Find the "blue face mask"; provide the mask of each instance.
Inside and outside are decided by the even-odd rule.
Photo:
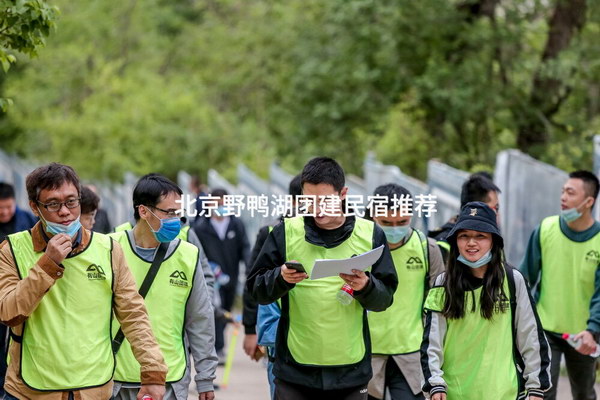
[[[70,236],[70,237],[74,237],[81,228],[80,218],[79,217],[68,225],[65,225],[48,221],[43,218],[40,210],[39,215],[45,227],[47,233],[54,235],[64,233]]]
[[[490,250],[478,260],[474,262],[472,262],[468,260],[461,255],[457,256],[457,260],[473,269],[478,268],[487,264],[491,261],[492,255]]]
[[[408,234],[410,230],[410,224],[405,226],[380,226],[384,232],[386,236],[387,242],[394,244],[398,243],[405,239]]]
[[[229,212],[228,208],[222,205],[223,206],[219,206],[216,210],[217,215],[220,216],[224,216],[229,213]]]
[[[181,228],[181,221],[179,217],[172,217],[174,218],[160,219],[160,226],[158,230],[154,231],[148,222],[147,222],[157,241],[165,243],[169,242],[175,239],[180,232]],[[155,214],[148,210],[153,215],[158,218]]]

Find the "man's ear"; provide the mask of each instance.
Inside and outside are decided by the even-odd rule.
[[[138,213],[141,219],[147,219],[149,213],[146,207],[142,205],[139,205],[138,208]]]
[[[348,189],[348,187],[343,187],[341,190],[339,195],[340,199],[341,200],[345,200],[347,195]]]
[[[35,216],[39,218],[39,211],[38,206],[36,202],[30,200],[29,203],[30,208],[32,212]]]
[[[592,196],[588,196],[588,199],[586,201],[589,205],[590,210],[595,204],[596,199]],[[588,200],[592,200],[590,201],[588,202]]]

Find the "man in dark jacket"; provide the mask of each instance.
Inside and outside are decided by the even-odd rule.
[[[275,398],[290,400],[313,398],[327,398],[344,400],[367,399],[367,384],[372,375],[367,310],[382,311],[390,306],[398,283],[396,273],[383,231],[370,221],[352,216],[347,216],[338,210],[327,210],[320,202],[335,198],[344,201],[347,191],[343,169],[335,160],[323,156],[310,160],[303,170],[301,179],[303,195],[315,198],[308,207],[310,216],[287,218],[271,231],[253,267],[247,282],[247,288],[260,304],[268,304],[281,299],[281,317],[275,345]],[[345,274],[314,280],[307,280],[316,259],[342,259],[374,249],[384,245],[382,256],[370,267],[370,271],[353,270],[351,274]],[[307,272],[298,272],[284,264],[290,261],[299,261]],[[336,300],[342,286],[352,298],[346,303]]]
[[[30,212],[23,210],[16,206],[16,200],[14,187],[8,183],[0,182],[0,241],[4,240],[8,234],[10,234],[29,229],[34,226],[37,220]]]
[[[239,265],[241,261],[247,266],[249,251],[249,244],[245,229],[242,221],[234,216],[228,216],[229,212],[224,204],[224,197],[229,194],[223,189],[214,189],[210,196],[218,198],[218,209],[208,218],[196,218],[194,228],[209,261],[219,266],[224,274],[229,276],[229,283],[219,286],[219,292],[221,300],[221,307],[227,311],[231,311],[235,298],[239,275]],[[224,331],[225,325],[224,321],[215,320],[216,334],[215,346],[219,357],[223,356],[222,352],[224,347]]]

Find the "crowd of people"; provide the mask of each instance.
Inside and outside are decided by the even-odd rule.
[[[192,377],[200,400],[215,399],[215,371],[225,358],[225,326],[235,322],[232,313],[244,263],[247,271],[243,296],[244,352],[255,361],[266,357],[271,398],[284,400],[311,399],[476,400],[554,399],[563,355],[574,400],[595,400],[596,354],[600,333],[600,223],[591,216],[600,186],[597,176],[587,171],[573,171],[563,186],[559,214],[544,219],[532,234],[520,266],[508,266],[504,254],[504,240],[499,222],[499,189],[487,173],[475,173],[463,184],[460,212],[441,228],[426,232],[413,227],[412,215],[398,212],[395,198],[413,199],[409,190],[392,182],[376,188],[373,195],[389,199],[382,209],[368,211],[365,218],[338,212],[323,212],[322,198],[336,198],[343,204],[348,194],[343,168],[332,158],[318,157],[309,161],[289,185],[290,196],[313,196],[317,201],[306,205],[313,216],[296,215],[296,203],[272,225],[261,228],[251,250],[242,220],[226,214],[226,190],[215,188],[210,193],[218,202],[215,214],[186,219],[181,213],[182,189],[166,177],[153,173],[141,177],[132,192],[132,218],[113,229],[94,187],[82,185],[75,170],[55,162],[36,168],[25,180],[30,211],[17,208],[13,186],[0,182],[0,330],[4,352],[0,359],[3,399],[187,399]],[[317,260],[345,260],[374,250],[382,253],[374,263],[311,280]],[[197,196],[209,191],[197,188]]]

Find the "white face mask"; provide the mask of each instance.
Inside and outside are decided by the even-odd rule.
[[[560,216],[565,220],[563,221],[570,222],[575,221],[583,215],[583,213],[579,211],[579,208],[587,201],[587,197],[580,205],[574,208],[569,209],[565,210],[561,210]]]

